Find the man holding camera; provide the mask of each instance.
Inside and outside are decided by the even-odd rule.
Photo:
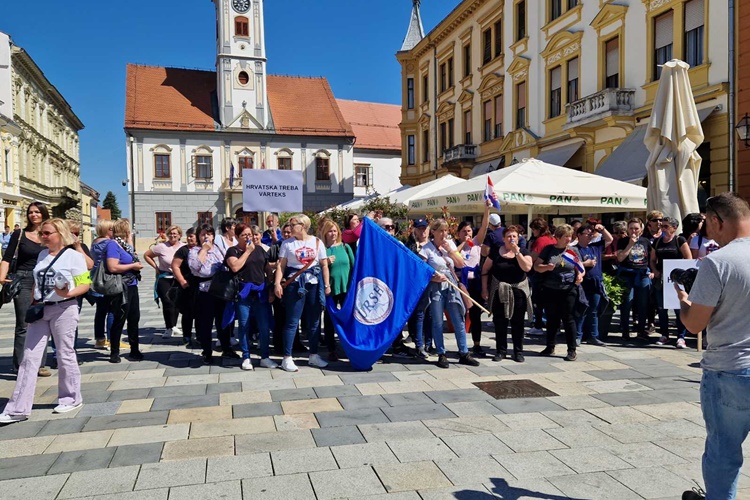
[[[689,294],[676,286],[680,301],[682,322],[689,331],[696,333],[708,327],[708,346],[702,358],[701,405],[706,426],[707,436],[702,462],[703,475],[707,492],[686,491],[682,500],[715,499],[735,499],[740,470],[743,462],[742,444],[750,430],[750,316],[747,312],[747,298],[750,291],[750,265],[747,260],[750,253],[750,205],[734,193],[723,193],[706,201],[706,222],[708,236],[721,245],[721,249],[707,256],[702,262],[694,284]]]

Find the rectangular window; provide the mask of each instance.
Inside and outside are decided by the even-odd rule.
[[[569,104],[579,99],[579,59],[577,58],[570,59],[567,64],[567,76],[568,80],[567,85],[567,103]]]
[[[372,169],[370,165],[355,165],[355,187],[368,187],[372,186]]]
[[[162,179],[171,177],[170,166],[170,155],[166,154],[154,154],[155,174],[155,178],[159,178]]]
[[[316,181],[330,181],[329,158],[321,158],[317,157],[316,160]]]
[[[242,170],[247,169],[254,169],[254,160],[252,156],[239,156],[238,159],[238,172],[235,173],[237,177],[242,177]]]
[[[156,224],[156,233],[164,233],[172,224],[172,219],[171,212],[155,212]]]
[[[407,135],[407,157],[408,165],[416,165],[415,139],[415,135]]]
[[[277,159],[277,169],[280,170],[292,170],[292,158],[286,157],[280,157],[278,158]]]
[[[516,112],[516,128],[522,128],[526,126],[526,83],[524,82],[516,85],[516,101],[517,105]]]
[[[661,66],[672,59],[673,37],[673,12],[671,10],[653,19],[654,21],[654,66],[653,70],[654,80],[659,79],[661,72]]]
[[[606,42],[605,47],[605,59],[606,70],[605,79],[605,88],[619,88],[619,69],[620,63],[619,38],[617,37]]]
[[[464,111],[464,144],[473,144],[472,137],[472,114],[471,110]]]
[[[503,52],[502,33],[502,20],[498,20],[494,25],[494,42],[495,48],[494,57],[496,58],[500,56]]]
[[[502,123],[503,123],[503,95],[499,95],[494,97],[494,121],[495,125],[494,129],[494,138],[499,138],[503,137]]]
[[[427,102],[429,99],[429,77],[428,75],[424,75],[422,81],[423,102]]]
[[[578,0],[567,0],[567,8],[570,9],[571,9],[577,6],[578,4]]]
[[[483,64],[486,64],[490,62],[492,58],[492,30],[493,29],[489,28],[483,32]]]
[[[685,61],[693,67],[703,64],[704,54],[704,0],[690,0],[685,5],[685,9],[684,13],[685,19]]]
[[[454,60],[451,56],[451,58],[449,58],[447,63],[448,65],[448,87],[450,88],[454,87]]]
[[[213,221],[213,216],[212,212],[208,211],[209,212],[197,212],[197,221],[198,227],[202,226],[203,224],[207,224],[212,225]]]
[[[430,154],[429,143],[429,129],[423,131],[422,143],[423,161],[425,163],[429,161]]]
[[[247,17],[239,16],[235,18],[235,36],[240,37],[249,37],[249,21]]]
[[[454,120],[455,119],[451,118],[448,121],[448,146],[449,148],[453,148],[455,144],[454,139]]]
[[[550,82],[549,111],[549,118],[558,117],[561,113],[561,84],[562,68],[559,65],[551,70],[549,74]]]
[[[414,109],[414,78],[407,78],[407,109]]]
[[[463,76],[466,77],[471,74],[471,45],[467,44],[463,49],[464,56],[463,60],[464,64],[464,72]]]
[[[202,179],[204,180],[213,178],[212,171],[212,156],[196,156],[195,159],[194,177],[197,179]]]
[[[446,91],[447,87],[447,67],[446,63],[444,63],[440,65],[440,92]]]
[[[526,37],[526,9],[525,0],[522,0],[516,4],[516,42]]]
[[[550,22],[560,17],[562,13],[562,0],[549,0],[549,20]]]
[[[439,130],[440,136],[440,142],[439,147],[441,152],[446,150],[447,148],[447,124],[446,122],[442,122],[441,124],[440,122],[440,132]]]
[[[483,103],[483,140],[486,142],[493,139],[492,131],[493,133],[492,118],[492,102],[488,100]]]

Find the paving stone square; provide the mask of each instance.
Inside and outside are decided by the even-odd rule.
[[[309,475],[317,500],[326,500],[338,498],[360,498],[366,495],[386,494],[386,490],[371,467],[351,468],[318,472],[313,472]]]

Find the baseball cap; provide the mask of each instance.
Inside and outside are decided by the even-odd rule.
[[[489,217],[489,224],[494,225],[492,226],[497,226],[501,225],[501,217],[497,214],[491,214]]]
[[[429,225],[428,221],[424,218],[413,219],[413,227],[418,228],[425,228]]]

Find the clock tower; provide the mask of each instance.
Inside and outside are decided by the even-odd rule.
[[[239,128],[264,130],[270,127],[270,121],[266,85],[266,58],[264,32],[263,0],[211,0],[216,4],[217,22],[217,56],[216,63],[217,85],[217,96],[221,128]]]

